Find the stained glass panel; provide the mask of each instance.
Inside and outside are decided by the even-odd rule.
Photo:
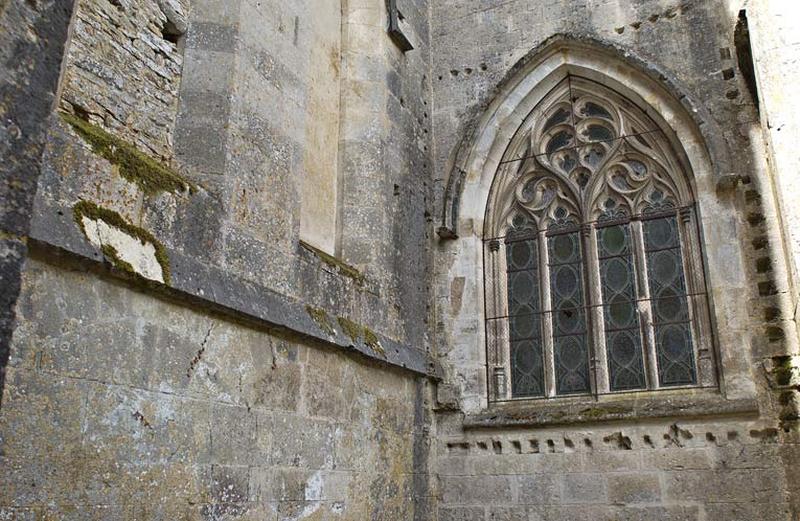
[[[603,303],[606,349],[610,389],[614,391],[646,388],[646,383],[642,347],[636,300],[635,273],[629,224],[602,227],[597,230],[597,240]]]
[[[593,117],[598,117],[607,119],[612,121],[612,116],[606,109],[601,106],[591,102],[587,102],[583,109],[583,113],[588,116]]]
[[[661,386],[689,385],[696,383],[696,371],[687,293],[684,275],[683,261],[677,220],[675,216],[671,216],[644,221],[644,237],[655,334],[659,382]]]
[[[538,258],[537,239],[513,240],[513,232],[506,244],[506,249],[510,347],[511,384],[513,397],[535,397],[544,395],[543,357],[542,353]]]
[[[549,117],[544,126],[543,129],[545,131],[551,128],[556,125],[564,123],[568,121],[570,114],[568,110],[562,107],[561,106],[558,110]]]
[[[548,251],[550,259],[550,286],[552,305],[553,338],[556,388],[557,394],[572,394],[589,392],[588,340],[583,293],[582,260],[579,233],[573,232],[548,237]]]

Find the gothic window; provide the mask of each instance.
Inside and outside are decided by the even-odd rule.
[[[486,273],[487,359],[490,366],[490,399],[544,398],[716,385],[697,219],[691,183],[669,139],[644,110],[607,87],[585,78],[568,77],[549,92],[524,122],[511,144],[494,179],[486,218]]]

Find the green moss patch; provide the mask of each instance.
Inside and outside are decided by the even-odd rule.
[[[79,136],[92,146],[93,151],[117,167],[121,176],[128,181],[137,184],[143,192],[149,195],[153,195],[163,192],[169,192],[188,191],[193,194],[197,188],[194,184],[186,180],[170,168],[140,151],[132,145],[110,134],[106,131],[74,115],[61,113],[62,119],[72,127]]]
[[[385,351],[376,334],[370,329],[344,317],[337,317],[338,322],[347,336],[356,344],[361,341],[375,353],[385,356]]]
[[[336,332],[330,322],[328,315],[325,310],[308,305],[307,304],[306,310],[309,315],[320,328],[322,330],[329,336],[335,336]]]
[[[87,233],[83,221],[84,217],[95,221],[101,220],[129,235],[137,238],[143,244],[149,243],[154,247],[156,259],[162,270],[162,274],[165,284],[169,285],[170,279],[169,257],[165,247],[149,231],[129,223],[118,212],[101,207],[91,201],[80,201],[73,208],[74,218],[85,237]],[[132,266],[121,259],[116,249],[110,245],[103,245],[103,254],[118,268],[129,273],[136,274]]]
[[[590,418],[599,418],[611,415],[624,414],[631,411],[621,407],[609,406],[607,407],[594,407],[586,409],[580,411],[580,415]]]
[[[130,274],[136,274],[136,273],[132,265],[126,261],[122,259],[115,247],[109,244],[103,244],[102,251],[106,259],[110,261],[117,268]]]
[[[303,241],[300,241],[301,246],[311,252],[324,263],[333,268],[339,273],[354,280],[359,285],[363,285],[365,281],[365,277],[360,271],[341,260]]]
[[[345,333],[351,340],[353,343],[357,343],[361,336],[363,328],[358,324],[344,317],[338,317],[337,320],[340,325]]]
[[[776,383],[781,386],[785,386],[790,385],[795,369],[792,365],[793,361],[791,356],[779,356],[773,358],[773,368],[772,372],[775,377]]]
[[[375,352],[385,356],[385,351],[379,340],[377,336],[373,331],[366,327],[364,327],[363,331],[364,337],[364,341],[367,346]]]

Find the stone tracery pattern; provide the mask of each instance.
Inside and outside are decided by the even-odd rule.
[[[588,80],[570,78],[553,90],[540,105],[548,108],[535,115],[537,120],[519,141],[509,156],[496,189],[513,189],[516,198],[503,217],[513,218],[515,208],[531,215],[541,230],[569,222],[580,223],[625,216],[638,215],[656,210],[681,206],[689,202],[688,188],[682,180],[677,180],[669,173],[676,167],[668,149],[658,143],[663,138],[660,130],[643,112],[609,89]],[[556,216],[557,209],[566,215]]]
[[[506,281],[489,281],[490,291],[501,292],[505,310],[496,309],[494,315],[508,317],[508,338],[493,345],[508,344],[508,355],[496,354],[496,364],[507,358],[511,397],[537,397],[600,392],[599,386],[609,392],[694,384],[697,380],[689,297],[683,274],[683,256],[677,225],[677,212],[693,205],[692,195],[678,160],[660,128],[641,109],[612,90],[585,78],[568,77],[543,98],[513,139],[494,181],[487,216],[488,237],[503,238]],[[636,252],[644,231],[675,224],[675,235],[666,252],[654,251],[646,236],[644,250]],[[590,367],[601,359],[604,383],[599,384]],[[680,275],[665,281],[658,278],[668,271]],[[642,322],[643,302],[647,302],[646,321]],[[638,227],[632,222],[649,219]],[[519,263],[524,249],[524,264]]]

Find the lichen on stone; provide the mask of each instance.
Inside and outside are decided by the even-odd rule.
[[[162,277],[165,284],[170,285],[170,266],[168,254],[163,244],[159,241],[148,231],[127,221],[118,213],[112,210],[101,207],[93,202],[81,200],[73,208],[74,218],[82,233],[88,237],[87,231],[85,227],[84,218],[103,222],[137,239],[143,244],[151,244],[155,251],[154,255],[162,271]],[[138,275],[132,265],[121,259],[119,253],[113,246],[104,244],[101,248],[106,258],[118,268],[134,275]]]
[[[71,126],[78,135],[92,147],[93,151],[117,167],[119,174],[128,181],[137,184],[146,195],[153,195],[163,192],[171,192],[188,191],[193,194],[197,189],[196,185],[186,180],[169,167],[145,154],[130,144],[112,135],[103,129],[84,120],[77,116],[61,112],[61,118]]]
[[[336,336],[336,331],[331,324],[327,312],[323,309],[307,305],[306,310],[309,315],[323,332],[324,331],[328,336]]]

